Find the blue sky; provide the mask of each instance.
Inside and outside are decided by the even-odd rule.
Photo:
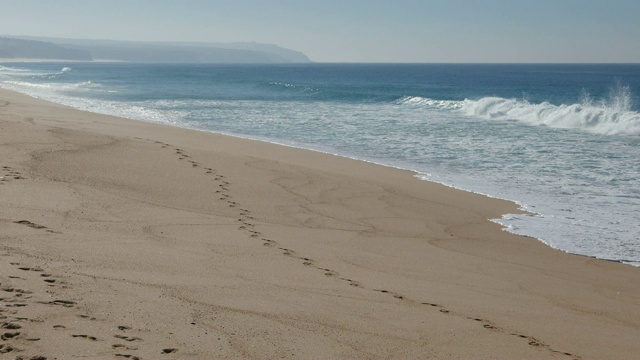
[[[124,40],[225,42],[250,41],[275,44],[303,52],[315,61],[330,62],[640,62],[640,0],[301,0],[0,0],[0,34]]]

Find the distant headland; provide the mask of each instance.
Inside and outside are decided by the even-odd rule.
[[[28,60],[103,61],[113,61],[169,63],[309,63],[310,59],[301,52],[283,48],[276,45],[249,42],[237,43],[165,42],[150,42],[72,39],[22,36],[0,36],[0,58],[6,61],[17,60]]]

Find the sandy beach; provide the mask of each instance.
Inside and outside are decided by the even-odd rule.
[[[556,251],[534,239],[512,235],[487,219],[518,212],[517,205],[419,180],[410,172],[300,149],[78,111],[8,91],[0,91],[0,359],[117,359],[212,359],[216,358],[393,359],[635,359],[640,353],[640,268]]]

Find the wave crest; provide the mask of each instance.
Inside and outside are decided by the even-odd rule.
[[[629,87],[618,85],[610,91],[609,99],[595,100],[585,93],[580,104],[556,105],[546,102],[535,104],[524,100],[495,97],[487,97],[477,100],[466,99],[462,101],[438,100],[414,96],[406,96],[395,101],[396,105],[404,105],[442,110],[458,111],[467,116],[491,120],[512,120],[538,126],[547,126],[556,128],[573,129],[608,135],[640,135],[640,113],[632,111],[631,94]]]
[[[492,97],[488,97],[475,101],[466,99],[461,110],[466,115],[487,119],[502,120],[515,120],[535,125],[569,129],[578,129],[608,135],[640,135],[640,113],[628,110],[620,110],[621,105],[608,106],[589,104],[555,105],[545,102],[538,104],[532,104],[523,100],[508,99]]]
[[[308,91],[315,91],[317,90],[313,88],[308,86],[288,83],[282,82],[270,82],[269,85],[276,88],[280,88],[289,90]]]
[[[463,106],[463,102],[459,101],[441,100],[437,100],[415,96],[406,96],[395,101],[396,105],[407,105],[419,107],[428,107],[432,108],[450,110],[461,109]]]
[[[58,91],[64,91],[82,89],[100,88],[103,85],[91,81],[87,81],[74,83],[60,84],[62,83],[36,83],[21,81],[5,81],[2,83],[6,85],[9,89],[17,91],[31,89],[39,90]],[[32,93],[26,92],[30,94]]]

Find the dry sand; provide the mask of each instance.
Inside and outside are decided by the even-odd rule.
[[[456,190],[416,179],[412,173],[309,151],[77,111],[7,91],[0,91],[0,335],[0,358],[139,358],[143,359],[284,358],[318,359],[337,358],[425,358],[514,359],[637,358],[640,354],[640,268],[563,253],[532,239],[511,235],[486,219],[517,211],[514,204]]]

